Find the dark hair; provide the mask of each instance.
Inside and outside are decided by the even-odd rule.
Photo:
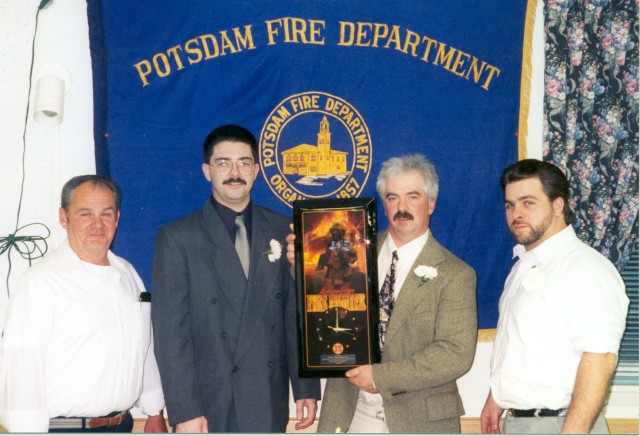
[[[102,187],[110,190],[113,194],[115,204],[116,212],[120,210],[121,202],[121,191],[117,184],[111,179],[103,176],[95,175],[83,175],[74,177],[65,183],[62,190],[61,199],[61,207],[68,212],[68,207],[72,200],[73,194],[76,188],[85,183],[88,182],[92,183],[94,187]]]
[[[245,143],[250,146],[255,163],[258,161],[258,149],[257,142],[253,134],[243,127],[236,125],[229,124],[227,125],[219,126],[210,132],[204,141],[203,148],[203,157],[205,163],[209,163],[214,147],[219,143],[225,141]]]
[[[563,213],[566,224],[571,225],[575,222],[575,214],[571,209],[569,203],[569,192],[570,188],[568,180],[562,171],[556,166],[550,163],[534,159],[526,159],[517,162],[509,166],[503,171],[500,181],[503,191],[503,196],[507,184],[531,178],[538,178],[542,184],[544,192],[550,201],[560,198],[564,201]]]

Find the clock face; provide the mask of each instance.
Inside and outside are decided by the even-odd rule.
[[[341,354],[352,350],[359,339],[362,330],[360,317],[357,312],[352,312],[342,307],[335,307],[325,311],[321,314],[315,315],[317,340],[323,344],[322,347],[325,353]]]

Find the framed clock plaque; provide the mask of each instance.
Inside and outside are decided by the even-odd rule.
[[[378,331],[379,308],[377,279],[376,206],[374,198],[354,199],[304,200],[294,201],[294,216],[299,352],[299,368],[301,377],[344,377],[345,372],[353,367],[380,362]]]

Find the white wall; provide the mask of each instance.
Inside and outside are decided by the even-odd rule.
[[[92,85],[86,12],[86,2],[81,0],[57,0],[40,13],[33,64],[32,90],[29,98],[29,74],[36,13],[39,0],[2,0],[0,6],[0,105],[0,238],[15,233],[16,228],[31,223],[44,223],[51,231],[51,236],[47,241],[51,247],[56,247],[64,236],[64,231],[58,224],[57,213],[61,188],[65,181],[77,174],[95,173],[93,149],[93,118]],[[36,80],[40,67],[49,64],[64,65],[71,73],[72,83],[65,100],[64,121],[59,127],[43,127],[33,121],[32,113],[34,104]],[[3,326],[7,297],[6,279],[9,267],[8,253],[0,255],[0,321]],[[15,288],[16,281],[30,265],[12,250],[9,289]],[[19,223],[16,227],[23,169],[26,175]],[[20,235],[41,235],[40,230],[26,229]],[[24,145],[23,136],[28,100],[30,104]]]
[[[14,232],[21,188],[22,170],[27,173],[19,225],[37,222],[43,223],[52,231],[48,244],[54,248],[64,236],[64,230],[58,225],[57,212],[60,190],[65,181],[76,175],[96,172],[93,153],[91,72],[85,0],[56,0],[40,13],[34,62],[34,78],[30,99],[32,112],[35,90],[35,81],[40,67],[50,63],[64,65],[72,76],[72,86],[65,100],[64,122],[59,126],[47,128],[34,123],[31,111],[26,123],[26,149],[22,143],[29,84],[28,80],[36,12],[40,0],[1,0],[0,6],[0,136],[0,237],[5,237]],[[533,77],[527,151],[529,157],[541,158],[542,151],[543,45],[542,19],[537,19],[534,36]],[[473,367],[459,382],[467,416],[479,416],[488,391],[489,361],[492,342],[479,343]],[[637,417],[638,410],[637,387],[620,400],[612,398],[611,403],[617,403],[612,416]],[[4,317],[7,301],[6,279],[8,272],[8,258],[6,253],[0,257],[0,325],[4,325]],[[13,289],[19,276],[29,267],[14,251],[11,255],[12,265],[9,286]],[[542,18],[542,2],[538,1],[537,17]],[[26,150],[24,166],[22,160],[22,150]],[[25,232],[30,235],[39,233]]]

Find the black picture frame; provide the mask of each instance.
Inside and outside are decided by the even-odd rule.
[[[358,366],[380,362],[380,350],[378,332],[379,310],[377,262],[377,222],[375,197],[313,200],[298,200],[293,202],[293,215],[295,238],[296,289],[299,350],[299,376],[310,378],[343,377],[348,370]]]

